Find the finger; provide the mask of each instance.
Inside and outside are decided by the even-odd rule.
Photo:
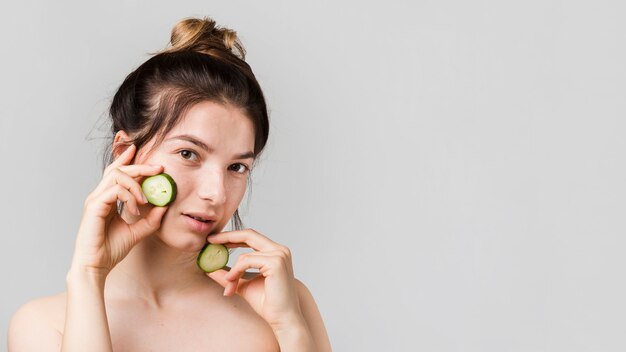
[[[155,175],[163,171],[163,166],[154,164],[134,164],[130,165],[124,165],[117,168],[134,179],[138,179],[142,177],[150,176]]]
[[[134,195],[127,189],[123,185],[118,184],[111,188],[115,193],[118,198],[114,200],[117,204],[117,199],[121,200],[125,205],[127,207],[136,215],[140,215],[140,213],[135,195]]]
[[[256,276],[261,275],[267,277],[271,275],[280,276],[281,274],[290,276],[290,271],[282,258],[277,255],[271,255],[266,253],[256,252],[242,254],[235,264],[223,278],[229,282],[225,287],[224,295],[229,296],[235,293],[241,283],[247,281],[241,278],[245,275],[249,276],[252,275]],[[249,269],[258,269],[260,273],[252,273],[245,271]]]
[[[113,204],[117,205],[117,199],[127,204],[133,211],[137,212],[139,211],[133,195],[126,189],[119,185],[115,185],[88,202],[87,208],[94,209],[97,216],[104,217],[108,216],[113,208]]]
[[[120,154],[110,165],[106,167],[103,173],[103,174],[107,174],[110,170],[114,169],[122,165],[128,164],[133,158],[134,156],[136,147],[135,144],[131,144],[131,145],[127,147],[125,151]]]
[[[271,240],[267,237],[251,229],[227,231],[208,236],[207,241],[214,243],[224,244],[227,243],[245,243],[250,247],[258,251],[266,251],[279,249],[283,249],[283,247],[277,243]]]
[[[237,286],[233,281],[225,279],[225,276],[230,272],[224,269],[220,269],[206,274],[209,277],[225,288],[224,295],[235,292],[238,287],[247,282],[257,277],[262,274],[256,272],[244,272],[240,279],[238,281]],[[227,267],[229,271],[230,270],[230,267]]]
[[[229,273],[225,275],[225,279],[230,280],[234,280],[235,278],[247,273],[245,270],[255,268],[262,272],[263,270],[278,269],[282,270],[283,267],[291,276],[292,272],[291,263],[291,258],[286,257],[283,252],[276,250],[278,251],[260,252],[250,252],[241,254],[237,259],[235,265],[230,269]],[[265,269],[260,267],[261,263]]]
[[[129,227],[135,242],[136,243],[140,241],[149,235],[153,233],[159,229],[161,225],[162,219],[168,208],[166,205],[162,207],[152,207],[146,216],[140,220],[130,225]]]
[[[118,169],[114,172],[115,176],[114,181],[117,184],[128,190],[134,197],[137,202],[142,204],[146,204],[148,203],[139,183],[134,180],[128,175]]]
[[[125,184],[127,189],[130,189],[130,185],[134,185],[135,193],[139,196],[138,200],[143,198],[143,193],[139,184],[140,177],[156,175],[161,172],[163,167],[162,165],[128,165],[123,167],[113,169],[103,176],[102,180],[93,192],[97,193],[101,192],[115,184],[121,184],[120,180],[122,179],[126,180]]]
[[[231,268],[229,266],[225,266],[226,269],[219,269],[215,271],[211,272],[205,274],[214,280],[223,287],[226,287],[231,281],[225,278]],[[257,277],[261,273],[255,272],[245,272],[241,278],[244,281],[248,281]]]
[[[104,191],[106,193],[111,190],[117,194],[119,199],[126,204],[135,215],[140,215],[137,203],[145,204],[143,192],[137,183],[131,179],[128,175],[124,175],[121,171],[117,171],[113,186],[108,187],[108,189]],[[96,188],[96,192],[104,186],[102,185]],[[110,192],[108,197],[111,197]]]
[[[250,246],[245,243],[224,243],[223,245],[228,248],[250,248]]]
[[[223,269],[219,269],[215,271],[208,273],[204,273],[216,282],[225,289],[224,292],[224,297],[228,294],[226,293],[235,292],[231,290],[234,282],[226,279],[226,275],[229,273],[230,267],[226,266],[227,270]],[[241,279],[238,284],[245,282]]]
[[[221,286],[225,288],[230,284],[229,280],[225,279],[225,275],[228,274],[228,270],[222,269],[218,269],[218,270],[205,274],[215,281]],[[229,267],[226,268],[230,269]]]

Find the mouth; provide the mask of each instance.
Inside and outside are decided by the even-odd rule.
[[[187,214],[182,214],[187,218],[185,222],[190,230],[197,233],[205,235],[209,233],[216,225],[215,220],[207,219],[203,217],[195,215]]]
[[[200,217],[192,216],[187,214],[183,214],[186,216],[201,222],[206,223],[211,223],[212,221],[213,220],[204,219]]]

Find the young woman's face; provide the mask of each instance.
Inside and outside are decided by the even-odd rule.
[[[202,102],[193,106],[179,123],[165,137],[164,141],[149,156],[145,157],[145,150],[149,150],[151,144],[139,151],[134,162],[140,164],[156,164],[164,166],[164,172],[169,174],[177,184],[177,196],[170,205],[162,221],[160,230],[155,233],[166,244],[182,250],[196,252],[202,248],[209,233],[218,233],[227,225],[240,203],[246,191],[250,168],[254,159],[251,155],[254,150],[254,127],[251,120],[239,109],[212,102]],[[184,214],[205,214],[216,218],[207,229],[199,229],[191,218]],[[140,206],[141,213],[145,215],[151,205]]]

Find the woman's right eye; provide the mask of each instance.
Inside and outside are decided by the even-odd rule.
[[[178,152],[184,159],[189,160],[191,160],[188,158],[192,155],[196,155],[196,153],[190,150],[186,150],[186,149]]]

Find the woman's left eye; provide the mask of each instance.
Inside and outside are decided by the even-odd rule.
[[[192,155],[196,155],[196,153],[190,150],[182,150],[178,152],[184,159],[189,160],[190,160],[187,156]]]
[[[249,168],[248,169],[247,165],[241,163],[232,164],[235,166],[240,166],[240,170],[242,171],[237,171],[235,172],[240,173],[242,174],[246,172]]]

